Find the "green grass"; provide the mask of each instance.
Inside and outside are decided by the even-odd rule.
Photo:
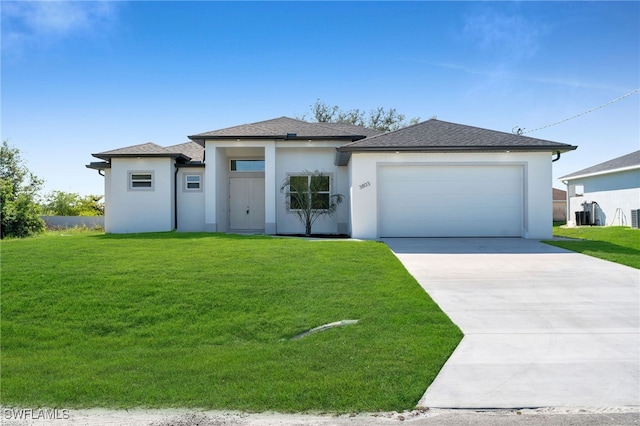
[[[349,412],[412,409],[462,338],[462,334],[413,279],[383,243],[343,241],[313,241],[252,236],[174,233],[127,235],[76,233],[64,236],[56,233],[37,238],[2,241],[1,404],[5,406],[94,407],[196,407],[210,409]],[[288,338],[313,327],[342,319],[360,319],[360,323],[319,333],[294,341]]]
[[[631,228],[611,226],[605,227],[577,227],[569,228],[556,225],[553,230],[554,236],[580,239],[575,241],[546,241],[546,243],[563,248],[636,268],[640,269],[640,230]]]

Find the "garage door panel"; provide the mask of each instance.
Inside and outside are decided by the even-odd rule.
[[[454,236],[521,236],[523,219],[522,197],[523,189],[521,166],[458,166],[394,165],[380,167],[378,175],[379,231],[381,237]]]

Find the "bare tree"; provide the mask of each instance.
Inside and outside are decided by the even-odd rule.
[[[395,108],[386,109],[381,106],[368,112],[368,116],[365,111],[358,109],[343,111],[337,106],[331,106],[318,99],[314,104],[310,106],[311,113],[316,122],[326,122],[330,123],[337,122],[347,123],[379,130],[382,131],[390,131],[418,123],[419,117],[411,118],[408,123],[405,120],[405,115],[398,113]],[[299,119],[306,120],[307,115],[305,114]]]

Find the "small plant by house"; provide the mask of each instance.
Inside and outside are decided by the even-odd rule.
[[[318,218],[325,216],[330,217],[334,215],[338,207],[342,202],[345,197],[341,194],[331,194],[330,181],[329,176],[323,174],[322,172],[305,170],[299,175],[288,176],[281,186],[280,191],[286,195],[285,201],[287,210],[295,213],[298,218],[305,228],[305,235],[310,236],[312,232],[312,227]]]

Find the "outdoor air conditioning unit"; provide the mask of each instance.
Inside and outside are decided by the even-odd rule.
[[[640,216],[640,209],[635,209],[637,210],[631,210],[631,227],[634,228],[639,228]]]

